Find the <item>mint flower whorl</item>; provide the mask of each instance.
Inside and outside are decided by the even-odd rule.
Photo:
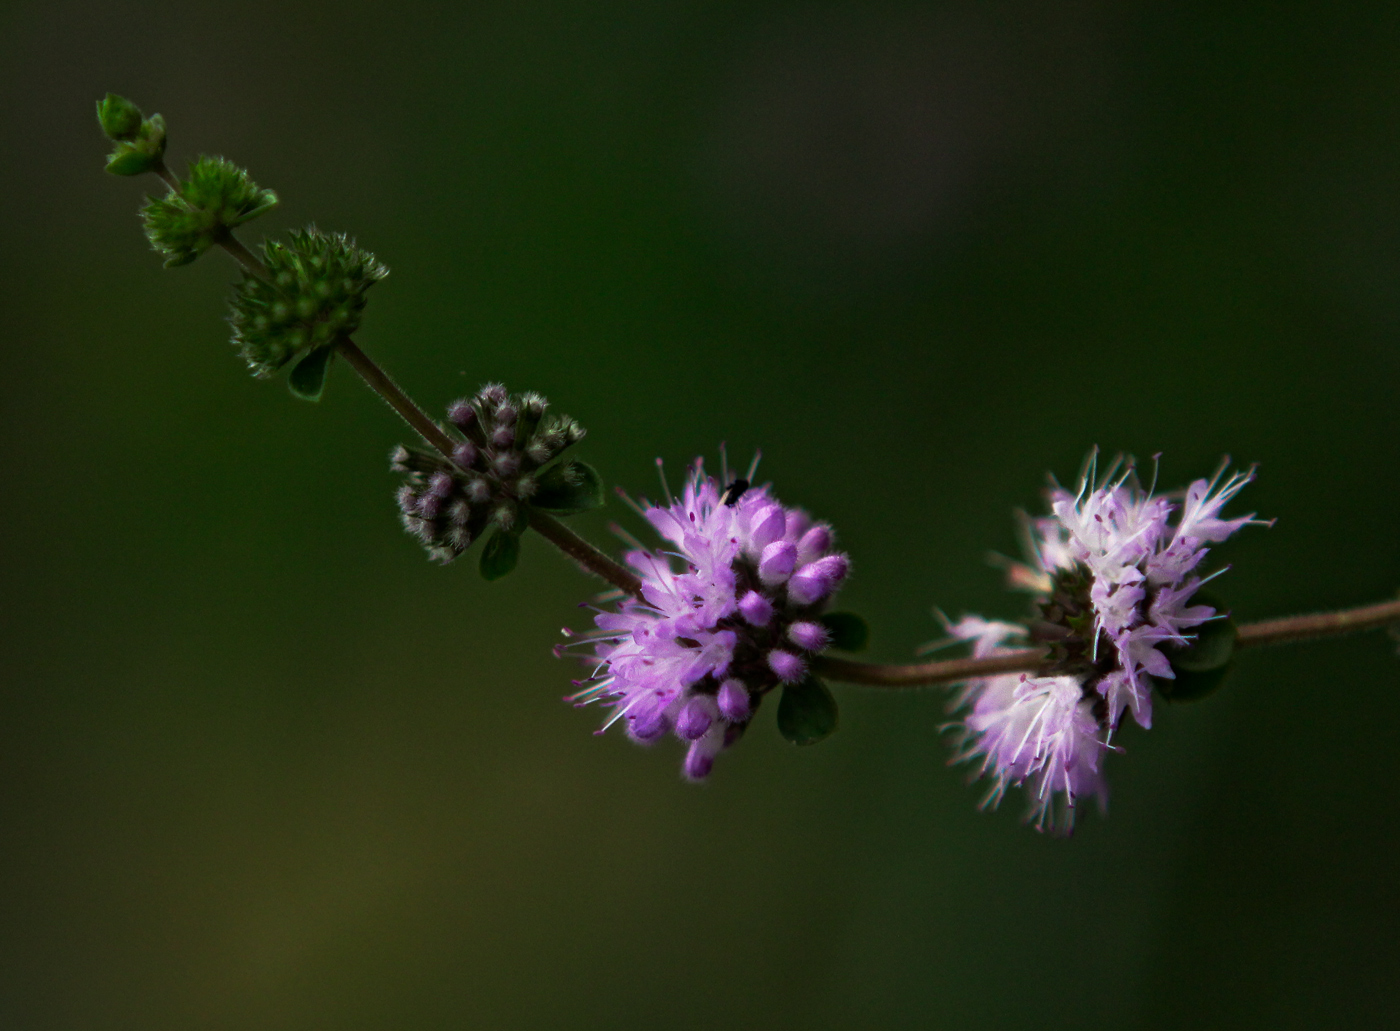
[[[1019,580],[1040,594],[1041,620],[1031,625],[1031,636],[1050,645],[1059,666],[1089,678],[1105,702],[1108,727],[1117,728],[1126,707],[1143,728],[1151,728],[1151,677],[1176,677],[1162,645],[1185,647],[1195,636],[1189,632],[1217,616],[1213,606],[1189,604],[1204,580],[1193,573],[1208,553],[1207,544],[1223,541],[1246,524],[1262,522],[1251,514],[1229,520],[1219,519],[1220,510],[1254,475],[1253,470],[1233,474],[1223,481],[1224,465],[1210,481],[1197,480],[1186,489],[1181,506],[1142,490],[1131,467],[1117,480],[1090,491],[1087,475],[1074,495],[1055,485],[1048,494],[1054,516],[1031,521],[1029,530],[1035,569],[1020,571]],[[1179,511],[1175,526],[1169,519]]]
[[[406,477],[397,495],[404,528],[422,542],[433,559],[445,563],[458,557],[487,529],[494,526],[512,534],[524,529],[521,506],[530,499],[549,512],[577,511],[558,504],[561,496],[595,473],[581,462],[567,462],[541,469],[582,438],[586,431],[571,417],[547,414],[548,400],[534,392],[511,397],[501,384],[486,384],[473,399],[460,399],[448,407],[448,421],[457,432],[451,435],[457,441],[451,460],[428,448],[397,446],[391,454],[391,467]]]
[[[810,658],[827,648],[831,636],[819,617],[848,573],[848,557],[833,550],[832,528],[774,500],[765,485],[740,492],[709,477],[697,459],[681,497],[663,506],[644,504],[644,516],[669,545],[665,550],[632,550],[625,559],[643,581],[642,598],[624,597],[614,612],[601,611],[594,620],[599,630],[578,642],[593,648],[596,670],[583,689],[568,699],[581,706],[599,700],[613,709],[599,734],[621,719],[635,742],[650,743],[671,732],[689,745],[682,770],[691,781],[707,777],[716,755],[741,737],[764,695],[780,685],[795,685],[807,678]]]
[[[151,197],[141,211],[145,232],[154,249],[164,257],[166,268],[189,264],[233,229],[265,213],[279,202],[275,191],[259,188],[242,168],[224,158],[201,155],[192,163],[179,191],[169,191],[164,198]]]
[[[1170,651],[1191,645],[1203,624],[1225,617],[1208,604],[1191,602],[1206,579],[1196,574],[1211,545],[1224,540],[1246,524],[1262,523],[1251,515],[1220,519],[1221,508],[1254,476],[1253,470],[1224,478],[1224,465],[1211,480],[1193,481],[1178,503],[1140,488],[1131,465],[1115,481],[1112,468],[1101,486],[1093,487],[1091,464],[1074,495],[1054,484],[1048,493],[1052,516],[1026,521],[1028,564],[1010,564],[1011,584],[1036,594],[1037,617],[1024,628],[967,617],[948,629],[955,639],[975,641],[974,655],[1002,655],[1007,637],[1021,635],[1050,648],[1047,675],[1014,674],[970,680],[955,705],[969,708],[956,761],[982,758],[982,772],[995,781],[986,803],[996,804],[1008,784],[1026,784],[1031,794],[1031,819],[1039,826],[1070,830],[1076,798],[1086,794],[1107,798],[1098,763],[1127,710],[1143,728],[1151,728],[1153,679],[1175,680]]]
[[[230,300],[232,341],[254,376],[268,378],[296,356],[331,347],[342,336],[352,334],[359,326],[366,303],[366,291],[389,274],[388,268],[344,234],[328,234],[312,226],[290,233],[288,243],[265,242],[262,258],[271,279],[270,283],[247,272]]]

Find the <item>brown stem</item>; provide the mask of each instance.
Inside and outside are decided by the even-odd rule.
[[[911,664],[876,664],[824,655],[813,657],[812,671],[835,680],[872,686],[901,688],[946,683],[995,674],[1038,670],[1047,653],[1042,649],[1026,649],[1004,655],[986,658],[963,658]]]
[[[170,170],[162,158],[158,158],[153,166],[151,170],[161,179],[165,182],[172,192],[180,194],[180,184],[179,180]]]
[[[224,230],[215,240],[250,276],[271,282],[270,274],[265,265],[234,236],[231,231]]]
[[[1237,642],[1238,648],[1284,643],[1379,628],[1400,623],[1400,599],[1336,612],[1295,616],[1257,622],[1239,627]]]
[[[388,375],[378,364],[371,359],[347,336],[343,336],[335,343],[339,352],[370,388],[378,394],[415,430],[438,451],[450,459],[454,448],[454,442]]]
[[[586,570],[600,577],[628,594],[639,596],[641,592],[641,581],[637,576],[549,514],[532,509],[529,518],[531,527],[552,543]]]
[[[812,664],[813,671],[835,680],[880,687],[914,687],[961,681],[975,677],[1014,672],[1038,672],[1047,653],[1041,649],[1025,649],[1004,655],[980,659],[967,658],[911,664],[878,664],[825,656],[814,657]],[[1237,647],[1244,648],[1333,636],[1400,624],[1400,601],[1390,601],[1337,612],[1296,616],[1245,624],[1238,628]]]

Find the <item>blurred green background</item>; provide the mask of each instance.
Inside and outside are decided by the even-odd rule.
[[[1239,507],[1279,519],[1221,550],[1235,568],[1219,585],[1243,619],[1383,599],[1399,587],[1400,9],[1393,4],[681,3],[120,4],[11,0],[0,15],[3,373],[4,617],[0,719],[0,1026],[17,1029],[778,1028],[1382,1027],[1400,1020],[1396,792],[1400,664],[1383,635],[1248,655],[1222,694],[1122,737],[1108,819],[1086,811],[1074,840],[1046,840],[1020,824],[1021,797],[988,815],[947,759],[945,693],[839,688],[844,729],[825,745],[797,752],[762,718],[701,788],[681,783],[674,741],[643,751],[560,701],[576,671],[548,651],[593,586],[533,537],[516,576],[484,585],[468,560],[437,569],[398,528],[385,455],[406,432],[342,367],[320,407],[242,374],[220,318],[233,266],[219,253],[167,273],[142,240],[133,212],[155,181],[107,177],[92,103],[110,89],[168,117],[174,167],[202,151],[230,155],[284,200],[245,240],[305,223],[352,232],[394,269],[374,292],[360,340],[431,410],[491,379],[542,391],[591,430],[578,453],[634,493],[654,490],[653,460],[762,450],[778,495],[834,521],[857,564],[842,603],[869,616],[877,656],[898,660],[938,633],[931,609],[1019,615],[984,554],[1016,551],[1012,510],[1037,507],[1046,470],[1070,479],[1089,446],[1162,455],[1166,486],[1209,472],[1224,452],[1261,468]],[[601,542],[614,511],[578,524]]]

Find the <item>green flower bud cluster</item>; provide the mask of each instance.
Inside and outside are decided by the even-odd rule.
[[[291,360],[305,352],[303,362],[323,369],[335,341],[357,330],[365,304],[365,291],[389,274],[389,269],[343,234],[328,234],[312,226],[291,233],[289,243],[269,241],[263,245],[263,260],[269,275],[268,281],[247,273],[231,299],[232,341],[255,377],[269,377]]]
[[[104,133],[117,144],[108,158],[107,171],[118,175],[131,176],[153,171],[162,160],[166,147],[166,131],[163,118],[158,113],[147,119],[135,104],[123,97],[110,93],[96,104],[98,119]]]
[[[563,516],[598,507],[603,503],[601,479],[591,467],[576,460],[555,461],[563,451],[584,437],[584,429],[571,417],[547,413],[548,402],[538,394],[509,395],[500,384],[488,384],[475,398],[456,401],[448,409],[448,421],[457,433],[448,431],[455,443],[451,458],[423,448],[397,447],[391,456],[392,468],[405,476],[397,497],[405,529],[421,541],[433,559],[446,563],[456,558],[490,528],[496,532],[483,551],[481,571],[490,580],[506,574],[514,567],[520,537],[529,521],[527,506]]]
[[[151,198],[142,211],[144,230],[154,249],[165,257],[165,267],[175,267],[191,262],[230,231],[270,210],[279,202],[275,192],[259,188],[244,169],[221,157],[200,156],[192,165],[178,192],[173,190],[162,198]]]

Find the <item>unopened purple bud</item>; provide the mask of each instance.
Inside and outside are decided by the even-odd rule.
[[[470,508],[465,500],[458,498],[448,506],[446,514],[448,519],[456,526],[465,526],[469,521],[471,512]]]
[[[507,425],[500,425],[493,431],[491,439],[493,444],[497,447],[504,448],[510,447],[515,442],[515,429],[513,424]]]
[[[768,545],[763,549],[758,568],[759,578],[765,586],[773,587],[783,583],[791,576],[796,563],[797,552],[794,543],[784,540],[778,540]]]
[[[467,495],[471,502],[477,504],[483,504],[490,500],[491,494],[490,485],[484,478],[476,477],[469,482],[466,489]]]
[[[683,763],[683,773],[690,780],[702,780],[709,775],[713,767],[714,755],[707,742],[697,741],[691,744]]]
[[[751,713],[751,708],[748,690],[740,680],[730,678],[721,684],[717,697],[717,702],[720,713],[726,721],[737,723],[749,720]]]
[[[417,510],[417,497],[412,486],[404,483],[396,493],[396,499],[401,511],[406,514],[414,514]]]
[[[395,472],[404,472],[408,471],[408,462],[411,456],[408,450],[402,445],[396,445],[390,454],[390,461],[391,469]]]
[[[453,462],[463,469],[470,469],[476,461],[478,453],[476,446],[471,441],[464,441],[455,446],[452,453]]]
[[[506,389],[502,384],[494,383],[483,386],[478,394],[478,401],[494,409],[505,403],[508,396]]]
[[[789,598],[797,604],[809,604],[833,592],[847,576],[850,562],[844,554],[826,556],[803,567],[789,582]]]
[[[511,476],[519,470],[520,462],[519,455],[513,452],[504,452],[496,456],[493,460],[493,464],[497,473],[503,476]]]
[[[824,524],[819,524],[810,528],[801,538],[798,544],[798,550],[799,560],[804,563],[810,562],[821,556],[825,555],[832,545],[832,533],[830,527]]]
[[[453,491],[454,481],[451,475],[442,471],[437,471],[431,477],[428,488],[430,494],[440,499],[446,498]]]
[[[812,521],[810,515],[799,509],[792,509],[787,512],[786,528],[785,535],[793,541],[799,541],[811,525]]]
[[[790,578],[787,585],[788,597],[793,604],[803,606],[812,604],[827,596],[831,591],[831,585],[812,564],[801,569]]]
[[[767,660],[769,666],[782,682],[791,683],[801,680],[806,671],[806,663],[798,656],[790,652],[779,649],[774,649],[768,653]]]
[[[447,413],[449,421],[460,429],[464,431],[476,421],[477,416],[468,399],[463,398],[455,401],[448,407]]]
[[[654,741],[665,733],[667,729],[666,721],[662,712],[658,710],[635,718],[628,717],[628,732],[636,740],[643,743],[649,743]]]
[[[802,621],[793,623],[787,630],[788,637],[802,648],[808,651],[819,651],[825,648],[829,642],[829,633],[820,623]]]
[[[771,544],[783,536],[786,522],[785,513],[780,505],[770,504],[752,516],[750,539],[752,552],[760,554]]]
[[[810,565],[834,587],[840,584],[847,576],[849,569],[849,561],[846,555],[842,554],[824,556]]]
[[[492,519],[495,524],[507,530],[515,525],[517,514],[516,505],[509,501],[501,501],[494,509],[492,513]]]
[[[430,493],[425,493],[418,498],[417,511],[422,517],[430,520],[436,518],[441,509],[442,499]]]
[[[693,698],[681,708],[676,720],[676,734],[687,742],[697,740],[708,730],[712,722],[712,717],[708,706],[699,698]]]
[[[509,404],[503,404],[496,413],[495,417],[498,424],[503,425],[511,425],[516,421],[518,412],[515,407]]]
[[[755,626],[766,626],[773,616],[773,607],[770,601],[758,592],[751,590],[738,603],[739,612],[746,622]]]

